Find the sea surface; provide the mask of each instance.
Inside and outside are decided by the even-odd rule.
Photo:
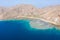
[[[30,24],[29,25],[29,20],[7,20],[3,21],[0,21],[0,40],[60,40],[60,30],[56,29],[57,28],[47,29],[43,29],[45,30],[40,29],[36,29],[32,28]]]

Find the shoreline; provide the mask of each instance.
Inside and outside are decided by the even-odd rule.
[[[22,17],[19,19],[10,19],[0,20],[1,21],[11,21],[18,20],[16,21],[20,20],[18,21],[23,20],[28,20],[29,21],[34,20],[38,19],[36,20],[41,20],[47,23],[49,23],[53,25],[55,25],[51,23],[43,19],[34,17]],[[54,26],[57,26],[55,28],[59,30],[60,30],[59,26],[58,28],[57,25]]]

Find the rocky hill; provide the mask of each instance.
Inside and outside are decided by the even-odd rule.
[[[14,19],[27,18],[38,19],[51,23],[56,25],[60,25],[60,5],[53,6],[42,8],[37,8],[31,5],[28,5],[24,4],[22,5],[17,5],[13,7],[8,8],[0,7],[0,20],[10,19]]]
[[[2,19],[14,19],[12,18],[16,19],[20,19],[21,17],[25,18],[29,17],[27,18],[31,17],[35,17],[36,15],[36,17],[41,15],[39,14],[41,14],[39,9],[31,5],[17,5],[17,6],[9,8],[8,9],[4,15],[3,14],[4,18]]]
[[[60,6],[54,6],[46,8],[43,9],[43,13],[46,13],[42,15],[41,14],[41,18],[51,23],[55,24],[60,25]]]

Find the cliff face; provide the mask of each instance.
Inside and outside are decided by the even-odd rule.
[[[15,19],[26,18],[30,18],[39,19],[43,19],[43,21],[44,21],[55,24],[56,25],[60,25],[60,5],[47,7],[45,8],[40,9],[35,7],[31,5],[28,5],[24,4],[22,5],[18,5],[14,7],[8,8],[0,7],[0,20],[9,19]]]

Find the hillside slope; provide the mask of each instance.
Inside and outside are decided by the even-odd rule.
[[[42,8],[37,8],[31,5],[24,4],[22,5],[17,5],[13,7],[8,8],[0,7],[0,20],[4,20],[13,19],[19,19],[24,18],[22,19],[27,18],[28,18],[31,19],[29,18],[34,19],[39,19],[43,21],[51,23],[55,25],[59,25],[60,27],[60,5],[53,6]]]

